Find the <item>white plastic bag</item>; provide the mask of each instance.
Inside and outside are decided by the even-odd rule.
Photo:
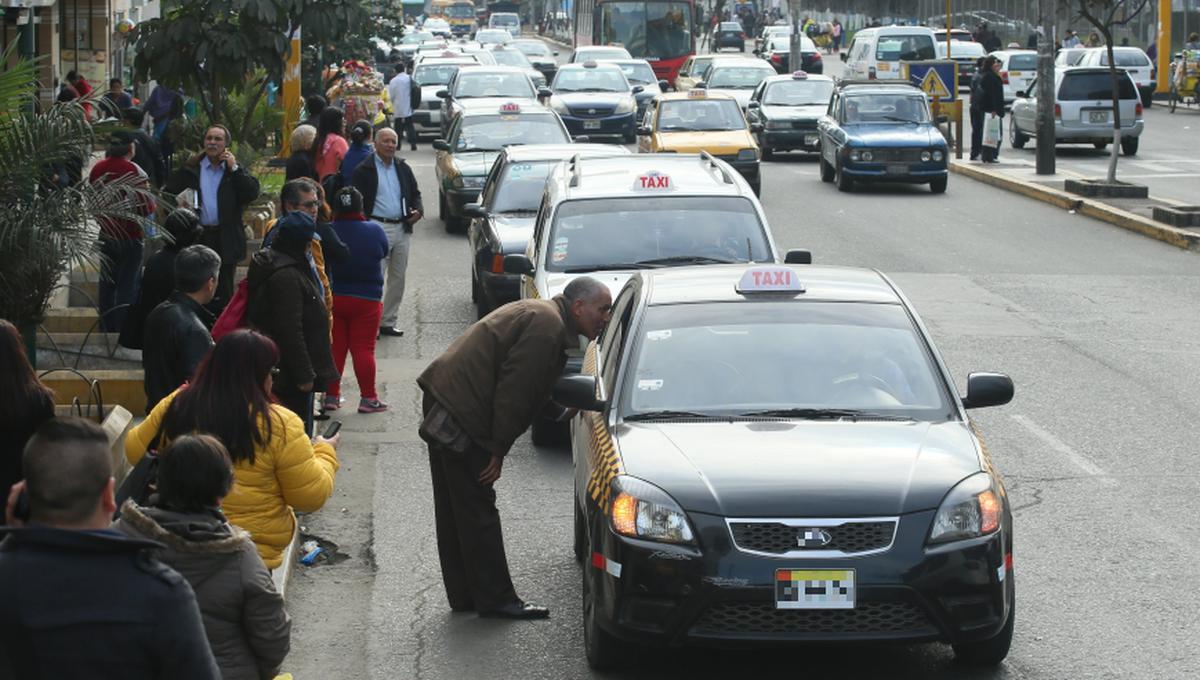
[[[998,148],[1000,144],[1001,130],[1000,117],[992,113],[987,113],[985,117],[982,144],[987,147]]]

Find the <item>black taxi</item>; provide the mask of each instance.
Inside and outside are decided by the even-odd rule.
[[[914,309],[888,278],[873,269],[751,264],[636,272],[616,297],[609,326],[587,350],[582,373],[559,379],[555,400],[581,410],[572,424],[575,499],[575,555],[583,564],[583,626],[588,663],[601,668],[621,661],[627,641],[665,645],[836,642],[948,642],[962,662],[996,665],[1007,655],[1014,627],[1013,521],[1003,482],[968,415],[968,409],[1005,404],[1013,397],[1012,381],[997,373],[972,373],[961,397]]]
[[[799,151],[818,152],[820,148],[818,122],[826,112],[834,89],[834,83],[831,77],[798,71],[791,74],[766,78],[754,91],[747,106],[747,117],[750,123],[759,125],[756,140],[762,153],[763,160],[771,160],[775,151]]]

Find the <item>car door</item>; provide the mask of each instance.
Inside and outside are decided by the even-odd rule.
[[[1012,108],[1013,125],[1024,134],[1033,137],[1036,130],[1037,92],[1037,82],[1036,77],[1030,81],[1024,98],[1015,99]]]
[[[443,138],[448,138],[449,134],[449,127],[452,121],[451,115],[452,111],[451,103],[458,79],[458,75],[460,71],[456,71],[451,77],[444,89],[447,93],[446,97],[442,98],[440,113],[441,113],[441,125]]]
[[[820,153],[827,163],[836,167],[837,153],[840,147],[834,137],[837,129],[837,121],[842,106],[840,94],[836,90],[832,97],[826,113],[818,122],[818,131],[820,142]]]
[[[654,145],[657,135],[657,121],[659,106],[659,100],[655,99],[649,104],[642,125],[649,128],[648,134],[638,136],[638,153],[651,153],[654,149]]]
[[[748,122],[752,125],[757,124],[763,125],[765,130],[766,119],[761,112],[761,103],[766,84],[765,80],[757,85],[750,97],[750,102],[760,104],[756,107],[748,105],[746,113]]]

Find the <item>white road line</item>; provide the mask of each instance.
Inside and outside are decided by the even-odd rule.
[[[1077,467],[1088,475],[1101,478],[1106,485],[1115,485],[1117,481],[1107,476],[1106,472],[1083,454],[1077,451],[1035,423],[1027,417],[1022,415],[1011,415],[1012,419],[1025,428],[1036,437],[1044,442],[1052,449],[1064,455]]]

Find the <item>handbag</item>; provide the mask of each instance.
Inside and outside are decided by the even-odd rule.
[[[247,279],[242,279],[238,283],[230,300],[217,319],[211,331],[211,335],[214,342],[218,341],[224,336],[235,330],[246,326],[249,293]]]
[[[126,500],[131,500],[138,505],[146,505],[151,495],[157,488],[157,475],[159,459],[157,453],[163,431],[161,423],[144,455],[125,477],[115,493],[115,498],[117,510],[114,514],[114,520],[119,516],[122,506]]]
[[[982,142],[984,146],[995,148],[999,148],[1001,134],[1000,129],[1001,125],[999,116],[993,113],[987,113],[985,118]]]

